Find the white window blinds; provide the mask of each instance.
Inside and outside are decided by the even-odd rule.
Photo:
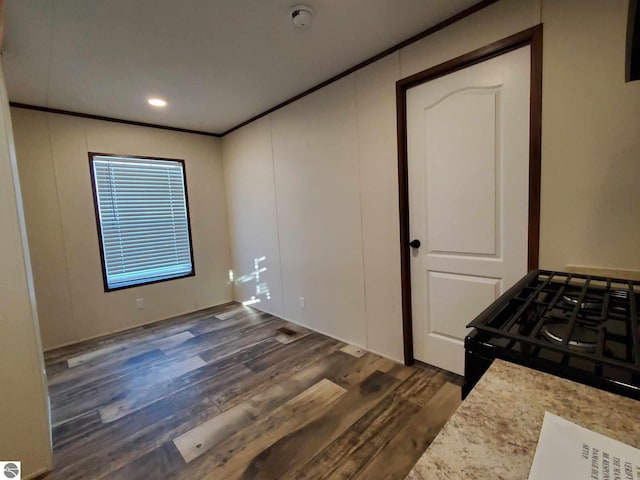
[[[183,162],[177,161],[143,159],[94,155],[92,161],[94,188],[100,230],[104,267],[105,281],[109,290],[193,274],[193,269]]]

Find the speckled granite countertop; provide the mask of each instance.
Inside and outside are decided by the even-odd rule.
[[[421,480],[432,479],[453,480],[460,479],[471,480],[478,479],[527,480],[539,436],[545,410],[585,427],[640,449],[640,402],[510,363],[496,360],[442,430],[408,475],[405,480]]]

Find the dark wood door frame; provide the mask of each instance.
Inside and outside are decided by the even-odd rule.
[[[539,259],[540,201],[541,147],[542,79],[542,63],[543,31],[542,24],[533,27],[433,67],[400,80],[396,84],[398,157],[400,231],[404,358],[406,366],[414,362],[413,347],[410,254],[409,196],[407,154],[406,95],[407,90],[413,87],[528,45],[531,49],[530,120],[529,175],[528,266],[529,270],[537,268]]]

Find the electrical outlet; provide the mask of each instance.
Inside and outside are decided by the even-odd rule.
[[[137,309],[144,309],[145,307],[145,305],[144,298],[137,298],[136,301],[136,305]]]
[[[305,299],[304,297],[300,297],[299,300],[299,307],[302,309],[306,308],[305,307]]]

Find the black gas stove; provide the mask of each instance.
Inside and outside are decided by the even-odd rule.
[[[494,359],[498,358],[636,399],[640,400],[640,327],[638,313],[640,306],[640,282],[550,271],[536,270],[528,274],[484,311],[467,326],[476,329],[465,338],[465,376],[463,390],[464,399]]]

